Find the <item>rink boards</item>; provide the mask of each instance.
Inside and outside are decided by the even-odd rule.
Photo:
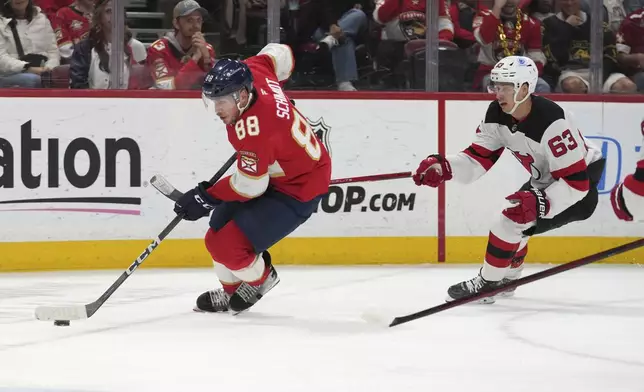
[[[0,138],[0,271],[58,269],[125,268],[173,218],[173,203],[159,194],[146,182],[158,172],[183,191],[212,176],[232,153],[223,125],[206,112],[200,98],[136,98],[91,96],[72,98],[0,97],[3,118]],[[481,262],[490,225],[498,217],[505,198],[523,184],[530,176],[517,160],[505,153],[492,170],[477,182],[468,186],[450,183],[442,190],[416,187],[410,179],[333,186],[313,218],[272,250],[278,263],[309,264],[341,264],[461,262]],[[329,146],[333,162],[333,178],[413,171],[421,159],[434,152],[451,153],[467,148],[487,108],[489,96],[446,96],[438,94],[359,94],[334,99],[308,94],[293,94],[301,111],[307,116],[314,130]],[[620,244],[644,234],[644,223],[622,223],[613,216],[608,194],[617,181],[633,171],[642,146],[644,102],[587,102],[560,102],[573,111],[580,129],[603,151],[608,163],[600,187],[600,202],[594,215],[586,222],[573,224],[530,241],[529,262],[564,262]],[[208,224],[206,219],[196,222],[182,222],[143,265],[150,266],[208,266],[210,261],[202,239]],[[635,251],[612,258],[611,262],[632,262],[644,259],[644,252]]]

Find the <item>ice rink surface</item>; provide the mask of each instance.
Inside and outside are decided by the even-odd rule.
[[[394,317],[443,303],[447,286],[474,276],[479,266],[365,267],[278,267],[282,282],[249,312],[238,316],[194,313],[192,308],[197,295],[216,286],[216,277],[211,269],[161,270],[138,270],[92,318],[62,328],[34,319],[33,312],[37,305],[89,303],[99,297],[122,271],[0,274],[0,391],[30,392],[79,391],[322,391],[451,392],[455,391],[596,392],[644,391],[644,267],[592,265],[563,273],[519,288],[514,298],[497,300],[496,305],[466,305],[389,329],[362,319],[364,311]],[[549,267],[542,265],[525,268],[527,274]]]

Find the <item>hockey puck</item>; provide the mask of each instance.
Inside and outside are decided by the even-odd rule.
[[[68,320],[55,320],[54,323],[55,326],[68,326],[70,325],[70,321]]]

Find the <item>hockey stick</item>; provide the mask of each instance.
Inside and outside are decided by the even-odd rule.
[[[632,250],[644,246],[644,237],[632,242],[616,247],[567,263],[515,280],[498,288],[455,300],[424,310],[411,314],[405,316],[395,317],[389,325],[391,327],[398,325],[424,317],[490,296],[495,295],[504,291],[514,288],[566,271],[595,262],[600,261],[606,258]]]
[[[179,214],[174,218],[134,261],[106,291],[94,302],[84,305],[54,306],[41,306],[36,308],[35,315],[38,320],[49,321],[53,320],[60,321],[69,321],[73,320],[86,319],[92,316],[128,278],[150,255],[179,223],[183,220],[183,215]],[[214,183],[221,178],[237,159],[237,153],[234,153],[211,179],[210,183]]]
[[[387,180],[404,178],[408,178],[412,176],[412,172],[400,172],[396,173],[392,173],[363,176],[346,178],[336,179],[331,180],[330,185],[333,185],[346,183],[361,182],[380,181]]]
[[[380,174],[356,177],[344,178],[331,180],[330,184],[333,185],[338,184],[358,182],[379,181],[411,177],[412,173],[410,172],[401,172],[397,173]],[[172,200],[177,201],[179,197],[183,194],[175,188],[161,175],[157,174],[150,179],[150,184],[162,194]]]

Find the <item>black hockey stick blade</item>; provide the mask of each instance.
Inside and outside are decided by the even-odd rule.
[[[95,314],[98,310],[125,281],[151,254],[170,233],[183,219],[183,215],[177,215],[146,248],[106,291],[94,302],[84,305],[54,306],[41,306],[36,308],[35,313],[35,317],[39,320],[48,321],[55,320],[66,321],[86,319]],[[234,153],[219,170],[209,181],[212,184],[218,181],[235,162],[237,158],[237,153]]]
[[[602,260],[606,258],[632,250],[644,246],[644,237],[626,244],[616,247],[567,263],[515,280],[511,282],[492,290],[448,302],[411,314],[405,316],[395,317],[388,327],[392,327],[428,316],[471,302],[479,300],[486,297],[495,295],[507,290],[521,286],[559,273]]]
[[[171,200],[176,202],[184,194],[179,191],[173,186],[169,182],[166,178],[159,174],[157,174],[150,178],[150,184],[158,191],[165,196]]]

